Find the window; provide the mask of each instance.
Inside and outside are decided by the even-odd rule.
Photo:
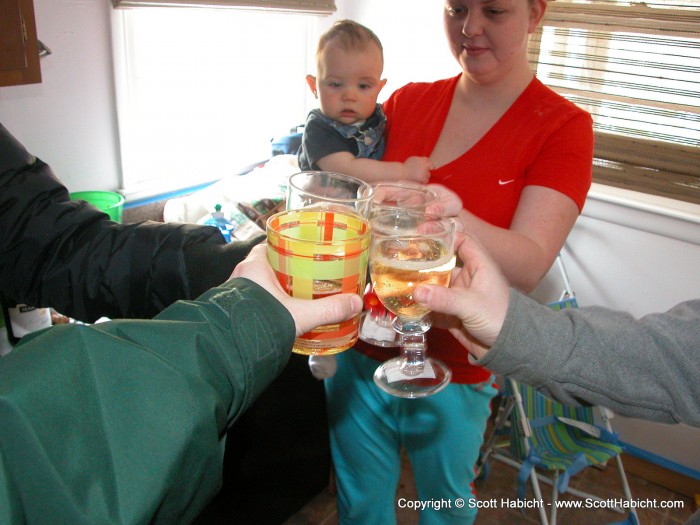
[[[632,3],[619,0],[597,0],[582,2],[550,1],[541,29],[531,40],[531,63],[542,81],[593,115],[595,136],[594,181],[602,183],[700,204],[700,0],[654,0],[644,3]]]
[[[187,8],[168,9],[147,7],[130,10],[113,10],[115,25],[115,67],[124,189],[130,195],[146,195],[195,185],[216,180],[270,156],[272,138],[286,133],[305,119],[308,94],[304,77],[316,48],[308,35],[313,16],[242,10]]]
[[[218,7],[271,10],[287,12],[295,12],[321,14],[329,14],[336,10],[334,0],[112,0],[114,7],[143,7],[148,6],[171,7]]]

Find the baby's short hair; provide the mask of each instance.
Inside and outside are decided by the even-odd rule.
[[[332,27],[328,30],[320,37],[316,55],[318,59],[329,42],[338,40],[337,41],[345,51],[365,51],[370,43],[374,43],[378,48],[383,58],[383,48],[381,42],[374,32],[368,28],[352,20],[341,20],[335,22]]]

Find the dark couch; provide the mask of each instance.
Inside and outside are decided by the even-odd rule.
[[[236,524],[269,525],[282,523],[321,491],[328,487],[330,467],[330,456],[323,383],[313,378],[308,370],[307,357],[293,354],[285,370],[245,414],[234,424],[226,439],[234,445],[226,448],[224,464],[224,483],[220,492],[195,523],[201,525]]]

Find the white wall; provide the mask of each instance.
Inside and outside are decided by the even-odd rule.
[[[113,190],[119,187],[118,148],[111,55],[110,4],[109,0],[34,0],[38,37],[54,54],[41,59],[42,83],[31,85],[0,88],[0,121],[29,151],[50,164],[56,173],[72,191],[95,189]]]
[[[700,206],[647,196],[594,184],[583,211],[568,239],[563,253],[566,269],[580,306],[599,305],[630,312],[637,317],[650,313],[665,311],[679,302],[700,297]],[[667,425],[616,416],[612,425],[623,441],[700,472],[700,429],[679,425]],[[557,272],[552,271],[533,295],[543,301],[553,300],[561,288]]]
[[[334,19],[351,18],[367,26],[375,32],[383,44],[385,61],[384,76],[388,81],[381,95],[386,98],[397,88],[411,81],[428,81],[453,76],[459,73],[459,66],[449,51],[442,27],[443,2],[425,1],[408,3],[400,0],[383,0],[379,2],[368,0],[336,0],[339,9]]]
[[[48,162],[73,191],[88,189],[117,189],[120,185],[117,128],[111,57],[110,4],[108,0],[35,0],[39,38],[52,49],[53,55],[42,60],[43,83],[37,85],[0,88],[0,120],[30,151]],[[596,304],[628,310],[637,315],[663,310],[682,300],[700,296],[700,227],[700,206],[671,205],[663,199],[652,198],[640,201],[637,196],[623,192],[594,190],[567,243],[567,265],[582,305]],[[442,30],[441,2],[407,2],[396,0],[336,0],[339,10],[335,17],[319,19],[318,30],[322,31],[336,18],[354,18],[375,30],[384,43],[386,60],[385,75],[389,80],[383,96],[410,80],[428,80],[450,76],[459,72],[447,48]],[[700,471],[700,430],[679,426],[671,426],[618,418],[615,427],[624,440],[662,456]]]

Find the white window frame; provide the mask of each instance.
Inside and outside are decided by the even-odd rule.
[[[270,13],[230,10],[175,9],[146,8],[137,10],[112,10],[116,92],[122,171],[122,191],[132,201],[189,188],[195,188],[233,174],[254,163],[266,160],[270,156],[272,139],[288,133],[294,126],[302,124],[310,107],[315,103],[304,80],[305,73],[312,71],[315,48],[317,17],[292,14]],[[259,78],[259,90],[268,90],[270,103],[260,109],[260,118],[265,118],[264,135],[258,136],[253,146],[240,145],[240,136],[251,119],[243,116],[226,117],[225,108],[212,115],[212,108],[208,107],[208,118],[231,122],[231,129],[225,132],[231,134],[215,151],[207,153],[202,147],[202,162],[196,159],[178,160],[184,148],[191,147],[182,141],[173,140],[172,147],[167,150],[163,144],[153,146],[152,155],[144,141],[150,141],[154,135],[183,135],[174,122],[170,129],[150,134],[138,128],[141,123],[144,103],[140,108],[134,102],[141,103],[138,87],[129,75],[139,70],[128,62],[135,59],[131,48],[129,19],[134,13],[146,11],[162,13],[166,19],[169,12],[189,12],[193,18],[205,11],[213,13],[234,13],[237,17],[246,13],[251,16],[265,17],[265,25],[270,26],[271,17],[276,16],[285,21],[284,26],[304,27],[293,42],[276,41],[276,55],[270,59],[265,78]],[[233,62],[227,61],[216,67],[233,70],[237,67]],[[240,52],[242,59],[251,57],[244,44]],[[294,55],[294,64],[286,64],[286,53]],[[202,105],[212,104],[204,90]],[[193,136],[205,133],[205,129],[193,130]],[[238,87],[231,88],[231,97],[235,97]],[[283,79],[279,71],[282,67],[286,69]],[[163,43],[163,53],[167,51],[167,43]],[[220,134],[216,134],[212,140],[220,140]],[[184,96],[183,105],[190,104]],[[277,121],[269,120],[277,115]],[[216,154],[220,159],[211,159]]]
[[[113,7],[118,8],[151,7],[210,7],[255,9],[312,14],[330,14],[336,11],[335,0],[112,0]]]

